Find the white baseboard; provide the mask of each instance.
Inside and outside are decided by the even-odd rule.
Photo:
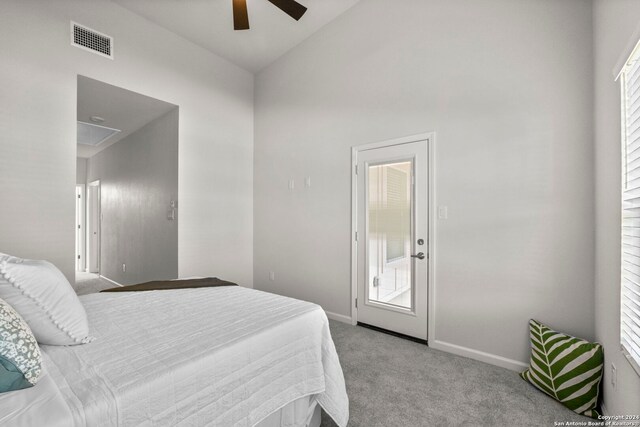
[[[325,310],[326,315],[329,319],[337,321],[351,325],[352,324],[350,316],[342,315],[331,312]]]
[[[528,367],[528,365],[519,361],[492,354],[437,340],[433,341],[429,340],[429,347],[439,350],[470,358],[476,360],[519,372]]]
[[[99,277],[112,283],[118,286],[122,287],[125,286],[109,278],[102,275],[99,275]]]

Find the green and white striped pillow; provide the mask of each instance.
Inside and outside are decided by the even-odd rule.
[[[597,410],[600,384],[603,372],[603,365],[604,355],[602,346],[597,343],[591,343],[587,341],[557,332],[532,319],[529,323],[530,327],[531,353],[530,367],[520,374],[522,378],[575,412],[582,415],[597,418],[599,414]]]

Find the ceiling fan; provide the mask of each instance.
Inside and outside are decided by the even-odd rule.
[[[248,13],[246,0],[233,0],[234,30],[249,30],[249,24]],[[267,0],[297,21],[304,15],[307,10],[307,8],[294,0]]]

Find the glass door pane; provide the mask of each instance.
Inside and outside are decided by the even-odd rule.
[[[387,304],[412,309],[413,285],[411,256],[412,210],[412,186],[413,160],[372,165],[368,165],[368,264],[369,268],[368,301]]]

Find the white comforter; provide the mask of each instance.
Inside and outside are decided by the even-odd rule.
[[[314,395],[321,406],[342,427],[346,426],[348,419],[348,404],[343,375],[323,310],[314,304],[240,287],[141,292],[94,294],[81,297],[89,318],[91,333],[97,339],[90,344],[69,347],[44,346],[46,375],[38,385],[30,389],[0,394],[0,424],[26,420],[33,425],[100,426],[252,426],[287,404],[304,396]],[[28,410],[23,406],[30,401]]]

